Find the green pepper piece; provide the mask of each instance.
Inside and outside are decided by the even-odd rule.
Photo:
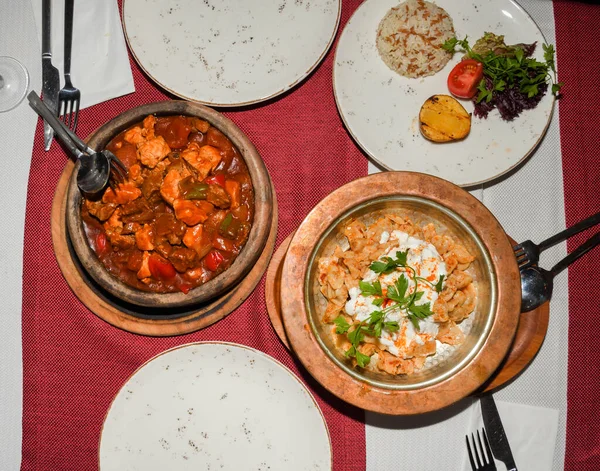
[[[193,200],[191,199],[199,200],[203,200],[207,199],[208,185],[204,183],[198,183],[187,190],[184,194],[184,198],[188,200]]]

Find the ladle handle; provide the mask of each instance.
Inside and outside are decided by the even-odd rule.
[[[599,212],[591,216],[562,231],[538,244],[540,251],[553,246],[562,241],[578,233],[599,223],[600,223],[600,212]]]
[[[568,266],[585,254],[595,247],[600,243],[600,231],[594,235],[572,252],[566,256],[563,260],[559,261],[550,271],[553,278],[555,276],[562,271]]]
[[[31,106],[53,129],[58,137],[73,155],[80,159],[82,153],[72,139],[59,120],[51,110],[44,104],[35,91],[31,91],[28,95],[28,100]]]

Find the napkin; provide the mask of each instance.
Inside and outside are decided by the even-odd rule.
[[[558,410],[495,400],[511,449],[517,468],[521,470],[534,471],[547,471],[552,469],[558,426],[559,414]],[[483,420],[479,401],[475,401],[471,407],[471,418],[469,432],[474,432],[483,427]],[[465,445],[463,470],[472,471]],[[505,469],[502,462],[495,461],[499,470]]]
[[[71,65],[71,80],[74,86],[81,91],[81,99],[80,108],[88,107],[135,91],[131,69],[116,0],[76,0],[74,4],[74,14]],[[61,79],[61,89],[64,84],[64,0],[52,0],[51,32],[52,62],[59,71]],[[38,36],[41,44],[42,32],[42,0],[31,0],[37,27]]]

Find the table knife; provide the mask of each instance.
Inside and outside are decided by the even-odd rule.
[[[51,48],[51,0],[42,0],[42,67],[43,81],[42,88],[43,100],[47,107],[57,114],[57,107],[60,85],[59,70],[51,64],[52,55]],[[54,133],[52,128],[44,119],[44,145],[46,152],[50,148]]]
[[[484,426],[494,457],[502,462],[506,465],[507,471],[517,471],[517,469],[498,411],[497,407],[492,395],[486,395],[480,397],[481,408]]]

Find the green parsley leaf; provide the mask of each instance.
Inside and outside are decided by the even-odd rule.
[[[337,316],[333,321],[337,327],[336,328],[336,333],[338,334],[342,334],[346,333],[349,329],[350,325],[342,315]]]
[[[397,266],[405,266],[407,265],[407,261],[408,249],[404,251],[397,251],[396,254],[396,260]]]
[[[378,307],[379,307],[383,304],[384,300],[384,299],[382,296],[381,298],[377,298],[373,300],[372,304]]]
[[[395,332],[399,330],[399,326],[398,322],[394,321],[389,321],[384,323],[385,329],[390,332]]]
[[[363,326],[359,324],[359,325],[355,327],[352,331],[349,331],[348,336],[348,338],[352,344],[357,346],[364,338]]]
[[[408,288],[408,280],[403,273],[395,282],[393,286],[389,286],[387,292],[386,296],[390,299],[400,304],[407,302],[405,296]]]
[[[358,365],[363,368],[367,366],[369,363],[371,358],[368,356],[363,354],[357,349],[355,350],[355,354],[356,360]]]
[[[552,93],[555,95],[559,92],[561,88],[564,84],[563,82],[558,82],[560,83],[554,83],[552,86]]]
[[[359,283],[359,287],[361,290],[361,294],[368,296],[383,296],[381,284],[378,280],[371,283],[360,281]]]
[[[441,275],[440,278],[436,284],[435,287],[436,292],[439,293],[442,291],[443,287],[443,283],[445,276],[446,275]]]
[[[458,41],[456,37],[446,40],[442,46],[443,49],[451,53],[454,53],[456,45]]]
[[[395,269],[395,265],[392,260],[392,259],[388,257],[384,257],[381,261],[372,262],[369,268],[376,273],[380,274],[383,273],[389,273]]]

